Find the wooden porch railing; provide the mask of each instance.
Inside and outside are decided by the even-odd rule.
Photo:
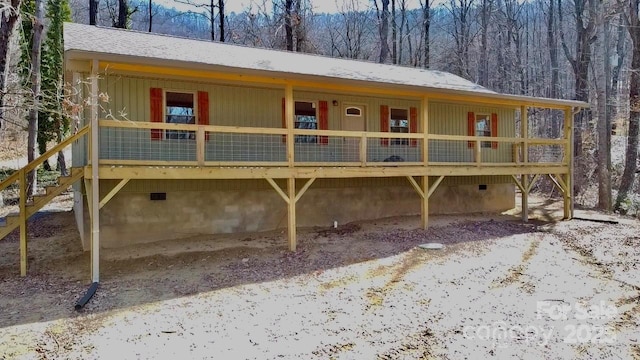
[[[195,143],[195,153],[192,159],[186,160],[130,159],[111,159],[101,156],[99,163],[113,165],[138,165],[161,166],[165,165],[202,166],[335,166],[343,167],[350,166],[364,167],[373,166],[432,166],[445,165],[500,166],[534,166],[538,165],[553,166],[567,166],[566,159],[543,163],[526,161],[520,152],[526,146],[557,146],[565,149],[568,139],[556,139],[505,137],[485,137],[437,134],[413,133],[401,133],[331,130],[296,129],[292,131],[294,137],[303,136],[308,137],[354,139],[358,145],[352,150],[358,152],[352,161],[310,161],[296,160],[297,152],[293,157],[293,165],[286,161],[286,137],[289,133],[288,129],[280,128],[246,127],[210,125],[196,125],[126,121],[99,120],[100,129],[114,129],[145,130],[158,129],[168,131],[187,131],[195,133],[195,139],[180,139],[182,141]],[[282,160],[206,160],[207,144],[215,143],[215,140],[206,140],[208,136],[237,134],[238,135],[272,136],[271,142],[282,144]],[[436,146],[438,141],[452,143],[451,147],[460,153],[459,157],[452,161],[438,159],[438,151],[429,150],[431,160],[424,157],[425,150],[423,145],[425,141],[430,146]],[[370,152],[371,146],[376,146],[380,149],[388,149],[379,153],[391,153],[402,150],[417,154],[415,161],[400,161],[377,159],[372,161]],[[502,150],[499,157],[489,149],[482,149],[482,142],[496,142],[501,150],[506,145],[508,150]],[[300,144],[296,142],[294,146],[308,146],[320,151],[330,147],[317,141],[312,144]],[[381,146],[383,139],[406,140],[406,144]],[[473,148],[466,145],[473,144]]]

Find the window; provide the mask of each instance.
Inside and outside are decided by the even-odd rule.
[[[409,133],[409,122],[408,113],[407,109],[400,109],[390,108],[390,120],[389,124],[390,128],[390,132],[395,133]],[[391,138],[391,145],[408,145],[408,139]]]
[[[304,101],[295,101],[295,120],[294,127],[297,129],[318,129],[318,124],[315,103]],[[318,137],[311,135],[295,135],[295,143],[318,143]]]
[[[492,137],[491,130],[491,124],[490,115],[486,114],[476,114],[475,124],[476,136]],[[487,141],[481,141],[481,148],[492,148],[491,142]]]
[[[347,107],[346,110],[346,116],[356,116],[358,117],[362,115],[362,111],[360,108],[356,107]]]
[[[168,92],[165,93],[165,119],[166,123],[183,124],[196,124],[194,101],[194,93]],[[167,139],[195,139],[195,131],[171,130],[166,130],[165,135]]]

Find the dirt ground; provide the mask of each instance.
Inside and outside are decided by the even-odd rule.
[[[17,235],[0,241],[0,359],[164,359],[187,358],[235,359],[465,359],[504,358],[549,359],[640,359],[640,222],[617,217],[618,224],[576,220],[558,222],[560,203],[536,199],[532,215],[538,219],[523,225],[514,211],[500,215],[432,216],[429,230],[418,229],[419,217],[393,218],[344,225],[336,229],[300,229],[298,252],[291,253],[286,250],[286,234],[280,231],[236,236],[205,236],[101,251],[101,288],[82,312],[74,312],[73,305],[89,286],[89,254],[82,252],[71,212],[52,211],[38,215],[30,224],[29,277],[19,278]],[[429,242],[444,243],[444,250],[423,250],[418,245]]]

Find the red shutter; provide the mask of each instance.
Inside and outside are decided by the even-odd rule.
[[[380,108],[380,131],[383,132],[389,132],[389,106],[385,105],[381,105]],[[389,144],[389,139],[387,138],[382,138],[381,141],[381,145],[384,146],[388,146]]]
[[[491,116],[491,136],[493,137],[497,137],[498,135],[498,117],[496,113],[492,113]],[[493,150],[498,148],[498,142],[492,142],[491,146]]]
[[[286,100],[283,96],[282,101],[282,128],[285,128],[286,130]],[[286,135],[282,135],[282,142],[285,143],[286,143]]]
[[[418,131],[418,119],[417,108],[413,107],[411,107],[409,113],[409,132],[412,133],[417,133]],[[410,139],[410,145],[411,147],[415,147],[417,146],[418,140],[416,139]]]
[[[475,114],[472,112],[468,112],[468,136],[475,136]],[[473,148],[475,146],[475,142],[473,141],[468,141],[468,146],[469,148]]]
[[[150,88],[150,121],[152,122],[163,123],[163,93],[161,88]],[[161,140],[163,132],[162,129],[151,129],[151,140]]]
[[[198,95],[198,125],[209,125],[209,99],[208,92],[199,91],[197,95]],[[209,140],[209,132],[205,132],[205,140]]]
[[[322,130],[328,130],[328,102],[326,101],[319,101],[319,129]],[[328,136],[320,136],[319,143],[323,145],[327,145],[329,140]]]

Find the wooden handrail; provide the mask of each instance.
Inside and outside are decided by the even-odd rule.
[[[14,173],[0,183],[0,191],[4,190],[6,188],[17,181],[19,177],[20,176],[19,171],[15,171]]]
[[[82,128],[75,134],[69,137],[52,148],[25,166],[24,169],[27,173],[31,171],[44,162],[44,161],[63,149],[71,143],[79,139],[87,133],[91,126],[87,125]]]
[[[282,128],[248,127],[230,126],[184,124],[158,123],[141,121],[101,120],[99,122],[100,127],[137,129],[155,129],[170,130],[193,131],[195,132],[204,130],[205,132],[218,133],[259,134],[272,135],[286,135],[289,130]],[[293,129],[294,135],[351,137],[356,138],[366,137],[367,138],[391,138],[414,139],[424,139],[426,134],[420,133],[400,133],[357,131],[335,130],[301,129]],[[433,140],[472,141],[487,141],[496,142],[519,143],[526,142],[533,145],[554,145],[552,144],[565,145],[568,141],[565,139],[524,138],[512,137],[491,137],[487,139],[483,137],[476,136],[433,134],[427,134],[426,139]]]
[[[541,145],[550,145],[557,144],[562,145],[566,144],[567,140],[565,139],[554,139],[532,138],[527,139],[514,137],[491,137],[473,136],[455,135],[433,134],[428,134],[428,140],[440,140],[463,141],[486,141],[497,142],[518,143],[522,143],[526,141],[528,144]]]
[[[89,125],[87,125],[82,128],[75,134],[69,137],[52,148],[22,168],[16,171],[11,175],[0,183],[0,192],[18,180],[22,171],[27,173],[33,170],[47,159],[54,155],[56,153],[63,149],[71,143],[77,140],[86,134],[89,130]]]

